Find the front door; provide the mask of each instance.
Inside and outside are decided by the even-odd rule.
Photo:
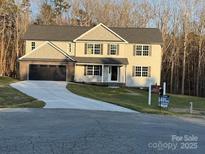
[[[118,81],[118,66],[110,66],[110,81],[113,82],[114,80],[114,82]]]

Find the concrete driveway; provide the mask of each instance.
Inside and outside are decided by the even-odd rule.
[[[115,105],[108,103],[91,99],[79,96],[70,92],[66,88],[67,83],[66,82],[58,81],[22,81],[15,83],[11,84],[11,86],[15,88],[28,95],[40,100],[44,101],[46,104],[45,108],[63,108],[76,109],[97,110],[111,111],[130,112],[134,112],[134,111]]]

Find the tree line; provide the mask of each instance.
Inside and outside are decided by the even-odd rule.
[[[205,96],[205,65],[205,34],[205,2],[202,0],[159,0],[154,2],[151,0],[102,0],[76,0],[72,1],[66,0],[45,0],[41,1],[19,0],[0,0],[0,76],[7,76],[18,77],[18,64],[17,59],[24,54],[24,43],[21,38],[27,29],[29,24],[60,25],[93,26],[101,22],[110,27],[137,27],[142,28],[155,27],[161,29],[163,41],[162,68],[161,73],[162,81],[165,81],[169,92],[183,94],[201,96]],[[39,7],[34,11],[30,8],[35,4]]]

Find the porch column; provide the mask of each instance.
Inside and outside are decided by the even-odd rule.
[[[104,75],[104,65],[102,65],[102,73],[101,82],[105,82],[103,81]]]

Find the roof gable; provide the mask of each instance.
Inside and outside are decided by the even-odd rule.
[[[35,49],[27,54],[21,57],[19,60],[30,59],[48,59],[65,60],[69,60],[67,59],[74,61],[74,60],[61,49],[56,46],[52,43],[48,41],[47,41],[40,46]]]
[[[87,41],[85,40],[94,41],[107,41],[122,42],[126,42],[127,44],[127,41],[116,33],[101,23],[91,29],[84,33],[73,41]]]

